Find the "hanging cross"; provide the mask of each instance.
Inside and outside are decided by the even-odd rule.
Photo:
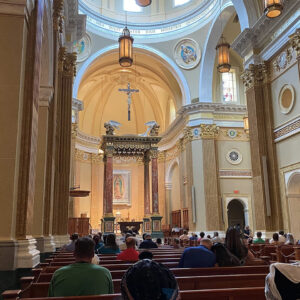
[[[128,98],[128,121],[130,121],[130,113],[131,97],[132,93],[137,93],[140,91],[137,89],[131,89],[130,87],[130,83],[128,83],[127,88],[128,89],[117,89],[121,92],[125,92],[127,94]]]

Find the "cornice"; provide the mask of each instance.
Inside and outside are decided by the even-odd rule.
[[[82,111],[84,109],[84,105],[83,101],[80,100],[76,98],[73,98],[72,103],[72,109],[78,111]]]
[[[274,130],[274,142],[277,143],[290,137],[296,134],[299,134],[300,132],[300,116],[299,116],[279,127]]]
[[[32,0],[0,0],[0,15],[4,15],[23,16],[28,17],[34,7],[34,1]]]
[[[84,133],[79,130],[77,130],[77,139],[79,143],[81,141],[88,144],[93,144],[90,146],[99,146],[101,141],[101,138],[93,136],[88,135]]]

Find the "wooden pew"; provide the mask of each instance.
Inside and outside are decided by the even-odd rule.
[[[190,290],[184,291],[180,291],[181,300],[194,300],[203,299],[207,300],[211,299],[226,300],[254,300],[252,299],[259,300],[265,300],[264,291],[264,287],[260,287],[256,288],[243,288],[221,289],[216,290],[214,289],[196,290],[192,291]],[[80,300],[122,300],[121,294],[110,294],[112,295],[90,296],[82,296],[63,298],[65,297],[55,297],[49,298],[45,297],[39,298],[35,298],[35,300]],[[32,300],[32,298],[23,298],[23,300]]]

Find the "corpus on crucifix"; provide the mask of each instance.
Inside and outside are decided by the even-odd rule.
[[[137,89],[131,89],[130,87],[130,83],[128,83],[127,88],[128,89],[119,89],[120,92],[125,92],[127,94],[128,98],[128,121],[130,121],[130,113],[131,97],[132,93],[137,93],[140,91]]]

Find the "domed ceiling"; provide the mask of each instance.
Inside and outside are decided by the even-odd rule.
[[[134,0],[79,0],[79,13],[87,14],[87,26],[89,30],[99,35],[114,39],[121,34],[127,19],[127,23],[132,35],[138,39],[148,38],[147,39],[171,38],[178,34],[195,31],[210,21],[213,16],[218,12],[218,0],[153,0],[150,6],[143,8],[136,5]]]
[[[139,51],[135,50],[135,63],[134,67],[127,69],[121,68],[118,63],[118,52],[115,50],[100,57],[87,69],[80,83],[78,91],[78,98],[84,102],[84,110],[79,113],[79,130],[91,136],[100,136],[105,133],[104,123],[112,120],[121,123],[120,129],[116,131],[116,134],[141,134],[145,132],[147,128],[144,123],[155,120],[160,126],[160,133],[163,133],[176,117],[176,111],[182,106],[182,94],[179,86],[176,80],[169,70],[159,61],[153,57]],[[132,95],[131,112],[131,121],[127,120],[128,97],[124,92],[120,92],[119,89],[125,89],[130,82],[130,87],[140,91]]]

